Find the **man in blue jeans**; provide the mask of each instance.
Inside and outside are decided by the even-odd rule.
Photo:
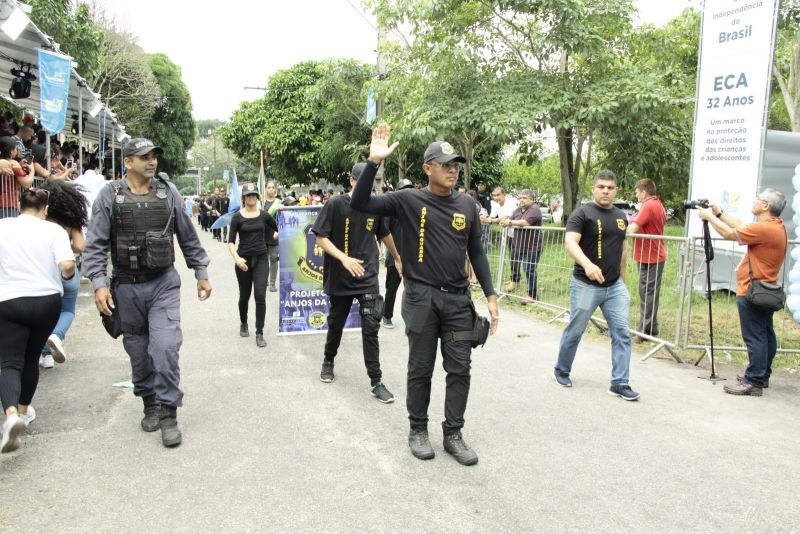
[[[631,342],[628,326],[630,298],[623,279],[626,258],[625,243],[627,219],[624,213],[612,205],[617,193],[617,178],[611,170],[601,170],[594,178],[592,189],[593,202],[581,206],[571,213],[566,227],[565,248],[575,262],[573,276],[570,281],[570,321],[562,335],[553,375],[556,382],[563,387],[572,387],[570,373],[579,343],[593,313],[599,307],[607,322],[612,342],[612,366],[611,383],[608,394],[630,401],[637,400],[640,395],[629,386],[629,375],[631,355]]]

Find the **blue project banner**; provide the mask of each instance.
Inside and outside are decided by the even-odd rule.
[[[311,230],[322,208],[318,206],[284,208],[277,212],[277,222],[279,230],[279,263],[280,267],[278,335],[293,334],[309,334],[326,332],[328,327],[329,299],[323,290],[323,267],[324,253],[316,242],[316,236]],[[345,330],[360,329],[359,305],[355,299],[345,326]]]
[[[38,49],[40,96],[40,122],[49,135],[54,135],[61,132],[64,128],[68,104],[69,90],[71,71],[71,57],[46,51]]]

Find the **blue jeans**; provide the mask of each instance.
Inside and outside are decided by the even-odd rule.
[[[52,333],[58,337],[63,341],[74,319],[76,307],[77,298],[80,286],[81,276],[76,268],[75,274],[71,280],[66,281],[62,281],[64,293],[62,298],[60,315],[57,323]],[[50,350],[46,345],[42,350],[42,354],[50,354]]]
[[[520,267],[523,267],[526,275],[527,283],[527,293],[529,297],[535,300],[537,297],[537,275],[536,270],[539,262],[540,250],[534,250],[530,251],[512,251],[511,270],[511,281],[517,284],[520,280]]]
[[[751,306],[744,297],[737,297],[737,305],[739,314],[742,336],[748,351],[749,364],[745,372],[745,380],[752,385],[763,388],[769,380],[771,373],[771,366],[777,350],[777,342],[773,324],[773,312]]]
[[[611,385],[628,384],[629,380],[631,353],[631,342],[628,325],[630,310],[630,297],[622,278],[608,287],[600,287],[584,283],[572,277],[570,281],[570,320],[561,337],[558,358],[554,369],[569,376],[579,343],[593,313],[599,307],[607,323],[612,341],[612,368]]]

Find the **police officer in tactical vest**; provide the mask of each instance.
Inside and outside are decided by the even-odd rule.
[[[123,146],[122,153],[128,173],[121,179],[110,183],[101,190],[93,206],[84,255],[84,273],[92,281],[96,305],[100,313],[108,317],[118,314],[125,349],[130,358],[135,395],[144,399],[144,417],[140,423],[145,432],[160,430],[164,446],[171,447],[181,444],[181,434],[177,425],[176,409],[182,405],[183,394],[180,387],[179,352],[182,341],[180,322],[180,277],[173,265],[175,259],[173,236],[177,238],[188,267],[195,270],[199,300],[203,301],[209,298],[211,290],[207,274],[209,259],[199,240],[191,221],[182,208],[182,198],[175,186],[162,175],[156,176],[158,157],[163,151],[147,139],[132,139]],[[107,279],[107,254],[110,249],[113,271],[110,283]]]
[[[351,205],[353,209],[394,217],[400,226],[399,240],[405,288],[402,305],[402,314],[409,342],[409,358],[407,376],[407,407],[411,429],[408,442],[413,456],[423,460],[432,459],[435,454],[428,437],[427,426],[432,374],[440,340],[444,368],[446,372],[445,420],[442,424],[444,449],[463,465],[472,465],[478,462],[478,456],[465,442],[461,434],[470,386],[471,349],[485,342],[485,336],[496,331],[499,313],[487,259],[481,243],[481,224],[474,202],[470,197],[453,190],[458,180],[460,167],[465,161],[448,142],[438,141],[430,144],[424,154],[423,170],[428,177],[428,187],[421,189],[408,188],[388,195],[370,196],[375,175],[381,162],[392,153],[398,143],[389,146],[390,129],[382,123],[373,130],[369,159],[352,193]],[[467,253],[486,297],[491,323],[478,316],[471,299],[465,257]]]

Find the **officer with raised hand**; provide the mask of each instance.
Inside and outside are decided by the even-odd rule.
[[[495,334],[499,320],[499,311],[486,256],[481,243],[481,225],[472,199],[453,190],[458,180],[460,167],[465,161],[448,142],[438,141],[430,144],[424,154],[423,170],[429,179],[425,189],[410,188],[387,195],[371,196],[372,185],[379,164],[394,151],[398,143],[389,146],[390,130],[387,124],[380,124],[373,131],[369,158],[352,194],[351,206],[355,209],[396,218],[400,226],[400,246],[405,289],[402,306],[402,313],[409,342],[409,357],[407,381],[407,405],[410,423],[409,445],[413,455],[424,461],[436,456],[429,440],[427,428],[431,383],[438,345],[440,338],[447,385],[445,400],[444,449],[463,465],[474,465],[479,457],[464,441],[461,433],[470,385],[471,350],[477,340],[473,336],[476,314],[471,298],[464,259],[467,253],[486,297],[491,320],[489,332]]]
[[[183,394],[180,387],[179,352],[182,341],[180,322],[180,277],[173,265],[175,259],[173,236],[177,238],[188,267],[195,270],[199,301],[209,299],[212,289],[206,272],[210,261],[199,240],[191,221],[182,208],[182,198],[175,186],[162,175],[156,176],[158,157],[163,151],[148,139],[130,139],[121,150],[128,173],[122,179],[110,183],[101,190],[93,206],[84,255],[85,275],[92,281],[97,309],[106,317],[118,312],[122,327],[123,345],[130,358],[135,395],[143,398],[144,416],[140,424],[147,433],[161,429],[163,446],[170,447],[180,445],[182,436],[178,428],[176,411],[182,404]],[[107,279],[107,254],[110,250],[113,269],[111,284]]]

